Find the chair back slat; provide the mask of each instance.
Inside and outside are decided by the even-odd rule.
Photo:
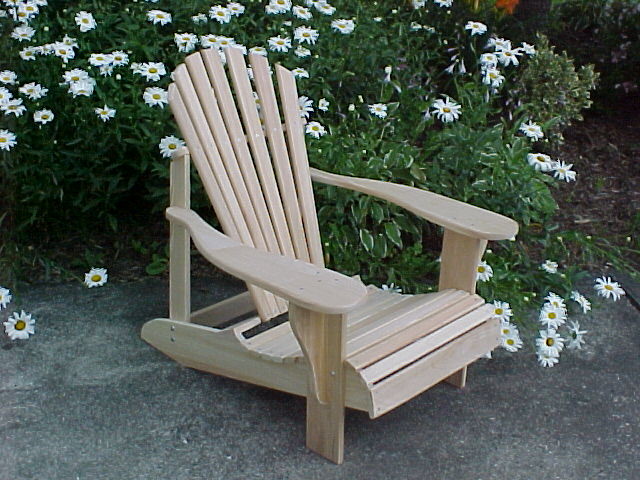
[[[257,103],[244,57],[240,49],[226,48],[225,52],[227,66],[226,70],[218,50],[208,49],[189,55],[184,64],[177,67],[173,74],[174,83],[170,88],[170,105],[222,227],[227,235],[255,248],[298,258],[323,267],[323,258],[307,158],[303,128],[294,76],[287,70],[278,66],[278,88],[286,132],[285,138],[275,87],[266,58],[255,55],[250,56],[259,103]],[[252,285],[247,285],[260,317],[265,321],[287,311],[287,301]]]
[[[242,173],[226,128],[220,128],[224,123],[218,104],[215,92],[212,88],[201,55],[192,55],[187,58],[185,63],[200,103],[217,146],[222,160],[223,166],[240,208],[253,242],[252,246],[264,251],[278,251],[278,245],[262,196],[252,198],[249,193],[246,180]],[[286,311],[287,305],[286,301],[265,292],[270,312],[275,315]],[[251,168],[254,178],[256,172]],[[221,180],[226,184],[226,177]],[[258,200],[262,199],[262,203]]]
[[[213,206],[217,217],[226,233],[235,239],[247,238],[247,232],[242,235],[243,230],[239,230],[237,221],[227,203],[227,199],[214,173],[212,165],[220,161],[215,143],[206,140],[206,136],[200,138],[194,117],[187,107],[187,103],[193,104],[192,100],[185,102],[177,84],[173,83],[169,87],[169,101],[172,112],[190,150],[191,157],[201,179],[204,188]],[[257,311],[262,318],[271,318],[277,315],[274,301],[266,296],[268,292],[251,285],[247,286],[255,302]],[[175,73],[179,72],[179,66]]]
[[[275,168],[283,206],[285,211],[296,257],[309,262],[310,258],[297,194],[291,167],[289,153],[287,149],[275,92],[268,63],[266,58],[257,54],[251,54],[249,58],[253,73],[255,86],[257,91],[264,120],[264,125],[270,149],[272,162]]]
[[[291,164],[295,181],[311,262],[324,268],[324,261],[310,172],[305,142],[303,124],[301,120],[297,88],[293,73],[280,65],[276,65],[276,72],[281,103],[283,108]]]

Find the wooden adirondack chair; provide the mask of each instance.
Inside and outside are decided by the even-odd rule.
[[[237,48],[225,49],[230,82],[218,52],[211,49],[192,54],[173,72],[168,101],[188,147],[174,154],[171,166],[171,205],[165,213],[170,221],[170,318],[150,320],[142,329],[143,339],[185,366],[307,397],[307,447],[339,464],[343,459],[344,406],[366,411],[374,419],[443,380],[464,387],[467,365],[494,348],[499,342],[498,320],[492,317],[492,310],[475,292],[477,267],[488,240],[510,239],[517,231],[517,224],[509,218],[416,188],[367,179],[347,177],[309,168],[295,80],[291,72],[277,64],[275,70],[284,120],[283,126],[269,65],[264,56],[248,55],[261,106],[257,105],[244,57]],[[324,268],[311,180],[367,193],[392,202],[444,228],[439,292],[419,295],[403,295],[362,284],[360,280]],[[189,264],[190,238],[202,255],[219,268],[245,281],[249,291],[191,313]],[[225,234],[216,231],[189,208],[190,160],[195,165]],[[246,333],[255,326],[288,312],[289,320],[251,337]]]

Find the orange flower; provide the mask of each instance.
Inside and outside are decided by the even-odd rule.
[[[519,1],[520,0],[496,0],[495,6],[496,8],[504,10],[507,14],[513,14],[516,6],[518,5]]]

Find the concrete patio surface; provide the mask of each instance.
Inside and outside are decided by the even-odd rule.
[[[560,364],[548,370],[538,367],[532,349],[512,354],[497,350],[492,360],[482,359],[470,367],[469,382],[463,391],[441,384],[383,417],[372,421],[363,412],[347,411],[345,464],[337,467],[304,448],[305,399],[183,368],[143,342],[138,335],[144,321],[167,315],[167,282],[157,278],[131,283],[111,282],[101,288],[88,289],[77,283],[31,286],[18,291],[10,307],[24,309],[36,317],[36,335],[27,341],[12,342],[3,335],[0,352],[0,480],[257,479],[367,479],[451,479],[455,480],[522,479],[597,479],[640,480],[640,315],[627,296],[617,302],[602,302],[591,315],[577,317],[588,334],[584,350],[564,354]],[[193,281],[196,308],[241,290],[243,285],[219,279]],[[630,292],[638,286],[624,285]]]

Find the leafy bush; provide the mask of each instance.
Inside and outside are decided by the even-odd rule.
[[[496,35],[494,10],[483,9],[471,14],[466,5],[440,0],[384,2],[336,0],[334,7],[321,0],[305,0],[309,10],[292,12],[290,2],[271,3],[255,1],[211,7],[209,0],[171,1],[161,7],[141,2],[121,2],[66,1],[63,7],[41,5],[39,15],[28,19],[35,36],[25,44],[17,37],[31,34],[13,19],[11,10],[0,22],[4,32],[2,70],[15,69],[16,81],[7,70],[0,73],[7,90],[0,124],[5,140],[1,163],[6,177],[0,197],[8,199],[8,216],[2,221],[16,233],[16,242],[29,236],[34,229],[46,234],[107,225],[114,229],[136,209],[144,216],[163,210],[167,199],[168,162],[158,154],[158,146],[167,155],[181,143],[163,102],[163,90],[170,81],[168,74],[199,41],[201,46],[221,46],[221,41],[269,49],[269,59],[291,69],[300,68],[299,88],[302,106],[313,100],[307,131],[310,162],[329,171],[414,185],[511,216],[522,225],[518,239],[493,243],[485,258],[495,275],[483,277],[478,289],[487,298],[505,300],[521,311],[551,289],[567,298],[580,271],[571,265],[569,239],[551,225],[556,204],[551,190],[576,178],[570,167],[539,152],[552,124],[567,124],[584,104],[588,75],[576,77],[567,58],[555,55],[547,44],[516,46]],[[439,229],[381,201],[331,187],[316,188],[325,251],[330,266],[346,273],[361,273],[366,282],[398,284],[405,292],[432,290],[438,269]],[[567,102],[558,110],[541,96],[547,91],[536,86],[536,74],[555,85],[566,81]],[[291,48],[270,46],[269,39],[279,36],[292,38],[301,26],[311,27],[319,37],[306,42],[293,40]],[[20,97],[28,112],[18,115],[9,111],[9,97]],[[74,84],[72,69],[84,69],[93,80]],[[49,90],[45,97],[28,93],[32,81]],[[540,266],[549,257],[560,265],[557,274]],[[154,256],[152,272],[163,269],[165,263],[160,254]],[[230,6],[245,12],[215,19]],[[557,69],[542,71],[544,58],[556,61]],[[510,94],[521,83],[522,98]],[[65,62],[62,58],[70,50],[76,55]],[[196,195],[194,205],[203,206],[202,196]],[[51,111],[43,122],[42,109]]]

